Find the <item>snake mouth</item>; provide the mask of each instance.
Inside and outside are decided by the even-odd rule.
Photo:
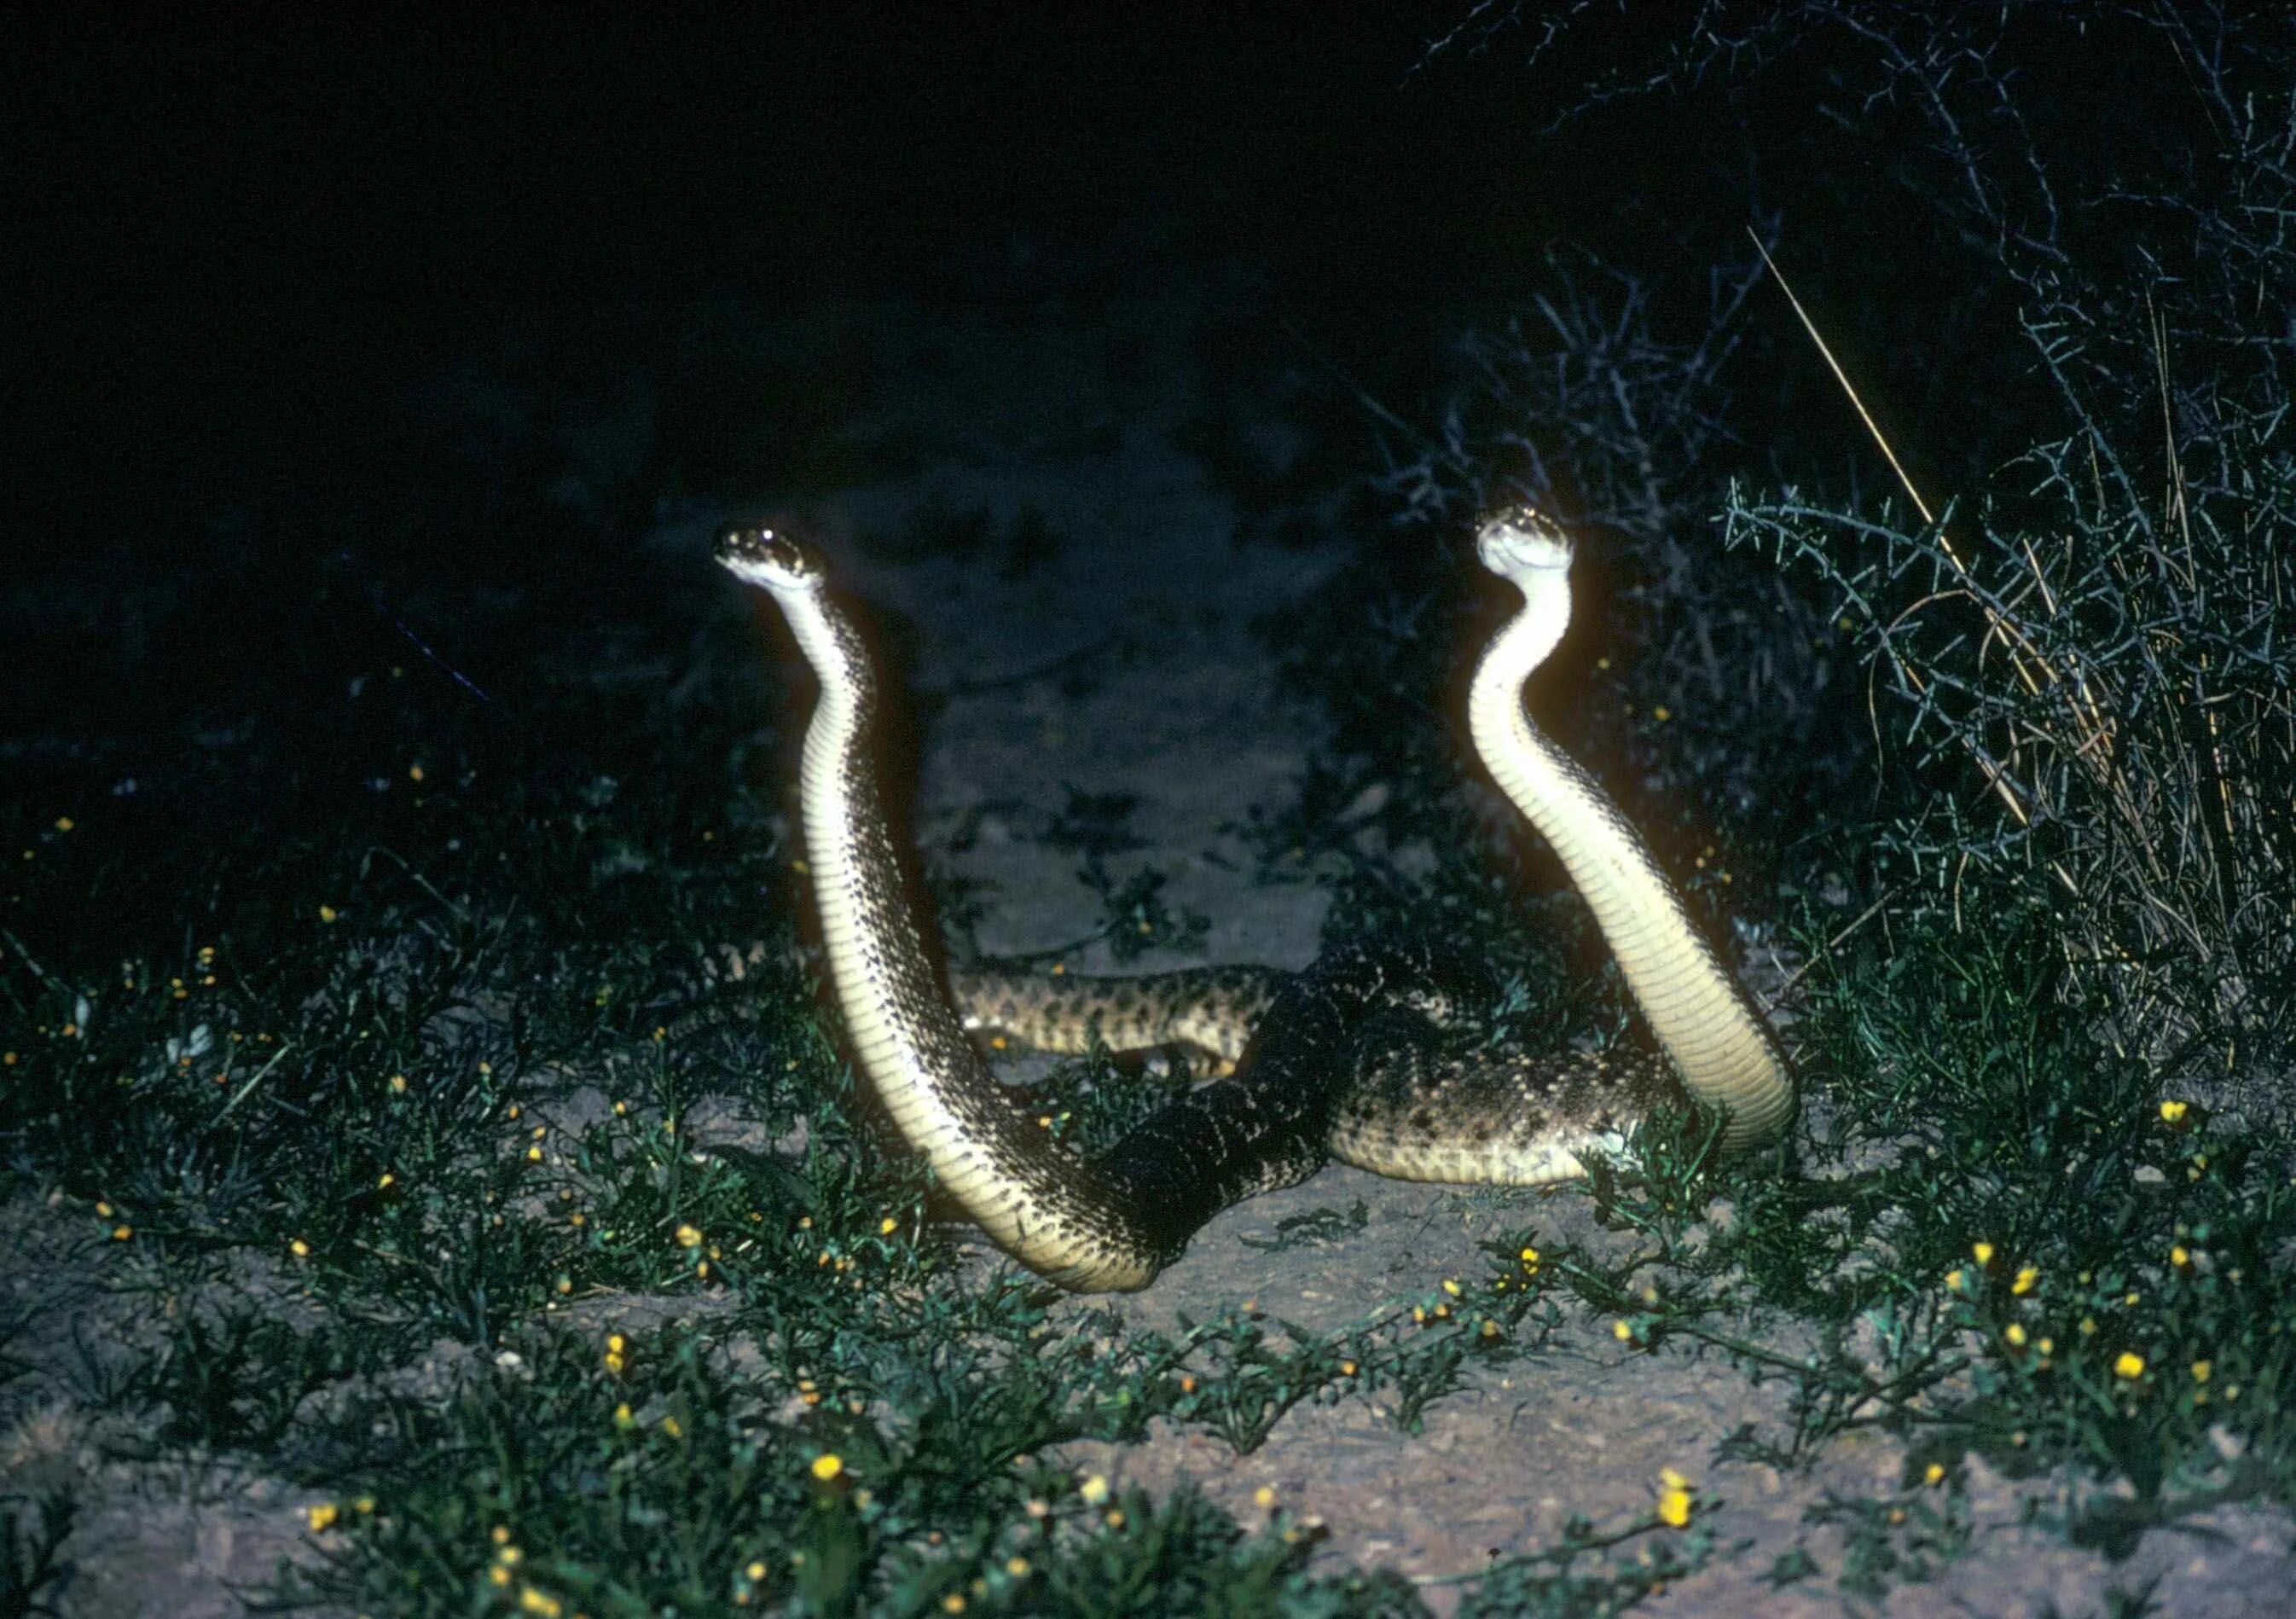
[[[727,524],[718,531],[715,550],[717,560],[741,579],[775,592],[809,592],[820,590],[825,582],[825,571],[819,557],[800,541],[764,525]]]

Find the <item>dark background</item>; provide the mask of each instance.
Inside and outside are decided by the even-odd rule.
[[[697,300],[797,302],[889,296],[993,305],[1137,290],[1177,265],[1242,267],[1285,321],[1372,385],[1415,387],[1424,355],[1472,316],[1519,305],[1546,244],[1565,238],[1678,262],[1680,219],[1721,193],[1759,204],[1752,139],[1716,140],[1717,127],[1760,122],[1765,98],[1725,99],[1668,140],[1669,96],[1636,108],[1630,141],[1584,125],[1557,135],[1552,87],[1523,74],[1523,31],[1426,55],[1469,12],[1449,4],[1368,7],[868,8],[419,10],[353,21],[245,8],[24,10],[0,23],[7,247],[0,251],[19,560],[69,544],[164,552],[219,504],[276,504],[310,476],[336,482],[399,428],[397,397],[515,317],[579,327],[601,359],[658,360],[670,326]]]
[[[451,583],[577,595],[556,616],[674,612],[633,547],[668,498],[737,505],[840,474],[808,456],[851,414],[859,382],[809,357],[773,375],[718,331],[817,314],[833,361],[840,308],[864,301],[1088,321],[1106,301],[1194,281],[1232,294],[1212,358],[1239,372],[1309,371],[1324,387],[1309,437],[1335,480],[1374,469],[1384,429],[1365,399],[1424,431],[1462,386],[1461,333],[1535,314],[1559,254],[1592,253],[1643,291],[1656,329],[1694,341],[1723,284],[1751,262],[1750,224],[1774,239],[1840,357],[1935,504],[1965,493],[2062,418],[2030,359],[1993,220],[1963,194],[1918,86],[1823,9],[1762,33],[1768,7],[1700,11],[1750,48],[1689,51],[1691,7],[1443,4],[1395,5],[893,8],[407,8],[351,20],[266,7],[20,8],[0,15],[0,411],[8,423],[0,630],[14,651],[0,723],[144,725],[223,691],[364,667],[400,629],[386,604]],[[2013,8],[1979,35],[2023,123],[1976,116],[1969,133],[2013,180],[2028,144],[2045,149],[2062,196],[2097,198],[2149,163],[2146,184],[2219,136],[2156,37],[2106,6]],[[1708,412],[1725,452],[1680,475],[1704,523],[1727,476],[1858,502],[1892,481],[1772,285],[1758,286]],[[472,393],[516,392],[531,414],[608,402],[636,378],[651,399],[644,454],[568,509],[547,437],[490,426]],[[2137,262],[2125,218],[2066,207],[2047,246]],[[1965,86],[1968,64],[1943,59],[1928,78]],[[2137,308],[2099,326],[2139,331]]]
[[[512,310],[619,310],[598,341],[642,345],[665,307],[708,297],[789,301],[876,296],[1021,302],[1048,294],[1066,258],[1127,242],[1161,258],[1248,261],[1316,326],[1414,320],[1449,295],[1519,286],[1519,255],[1564,186],[1538,160],[1537,114],[1498,84],[1438,84],[1412,70],[1447,8],[1167,7],[931,14],[830,6],[808,14],[528,11],[340,21],[224,12],[165,20],[140,12],[11,19],[0,94],[8,109],[5,281],[22,496],[37,532],[172,524],[193,505],[375,423],[393,388],[458,353]],[[1154,268],[1126,253],[1106,273],[1136,280]]]

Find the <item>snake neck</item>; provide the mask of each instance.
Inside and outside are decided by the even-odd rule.
[[[1597,782],[1533,725],[1523,704],[1523,684],[1558,644],[1569,621],[1568,573],[1559,568],[1512,576],[1525,593],[1525,607],[1492,642],[1477,666],[1470,694],[1471,729],[1476,748],[1502,790],[1554,850],[1593,915],[1649,1025],[1693,1097],[1725,1115],[1720,1145],[1726,1153],[1755,1146],[1781,1132],[1794,1110],[1793,1081],[1761,1019],[1700,933],[1645,843]]]
[[[1057,1146],[1015,1108],[967,1038],[935,977],[904,888],[869,750],[879,693],[861,638],[850,621],[819,592],[781,595],[781,604],[823,688],[804,742],[800,790],[804,832],[832,982],[857,1061],[904,1138],[984,1232],[1010,1255],[1068,1287],[1094,1291],[1144,1287],[1170,1254],[1143,1253],[1122,1189]]]

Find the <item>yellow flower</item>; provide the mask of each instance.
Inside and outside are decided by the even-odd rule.
[[[2113,1365],[2114,1374],[2121,1379],[2133,1381],[2144,1376],[2147,1364],[2141,1356],[2133,1352],[2124,1351],[2116,1360]]]
[[[700,1246],[704,1239],[704,1234],[700,1229],[689,1224],[681,1224],[675,1231],[675,1239],[681,1247],[691,1249]]]
[[[1110,1490],[1109,1483],[1103,1475],[1095,1474],[1086,1477],[1079,1485],[1079,1494],[1086,1504],[1096,1506],[1107,1500]]]
[[[898,1229],[898,1221],[891,1217],[886,1217],[881,1220],[880,1235],[885,1237],[892,1236]]]
[[[634,1418],[630,1406],[626,1402],[621,1402],[617,1406],[614,1415],[614,1420],[618,1427],[627,1430],[634,1426]]]
[[[323,904],[318,908],[318,916],[323,923],[331,925],[336,921],[339,914],[332,906]]]
[[[1948,1291],[1958,1293],[1965,1291],[1966,1286],[1966,1274],[1962,1269],[1956,1269],[1948,1272],[1944,1279],[1945,1285]]]
[[[124,1242],[132,1238],[133,1233],[132,1226],[123,1223],[112,1228],[110,1234],[113,1241]]]
[[[674,1439],[682,1437],[682,1426],[674,1415],[663,1417],[660,1426],[664,1434]]]
[[[291,1240],[289,1246],[291,1253],[299,1259],[308,1258],[311,1251],[307,1241],[299,1237]]]
[[[2189,1104],[2182,1100],[2163,1100],[2159,1106],[2159,1114],[2162,1122],[2172,1128],[2179,1127],[2186,1122],[2189,1113]]]
[[[1972,1253],[1976,1263],[1981,1268],[1988,1267],[1992,1263],[1995,1254],[1994,1245],[1988,1241],[1980,1240],[1972,1245]]]
[[[2005,1336],[2010,1346],[2022,1348],[2027,1341],[2027,1332],[2023,1326],[2018,1323],[2012,1323],[2005,1328]]]
[[[307,1522],[311,1532],[316,1533],[324,1532],[335,1524],[340,1516],[340,1507],[334,1502],[324,1502],[308,1507],[306,1513]]]
[[[1660,1469],[1657,1510],[1660,1520],[1670,1527],[1681,1528],[1686,1525],[1692,1515],[1693,1486],[1689,1479],[1670,1466]]]
[[[1275,1501],[1275,1493],[1272,1487],[1263,1484],[1255,1492],[1254,1500],[1256,1505],[1263,1510],[1273,1510]]]
[[[2037,1287],[2039,1274],[2036,1267],[2028,1266],[2021,1269],[2013,1282],[2011,1290],[2013,1296],[2030,1295]]]
[[[1927,1466],[1924,1472],[1924,1483],[1927,1486],[1934,1488],[1942,1483],[1946,1475],[1946,1469],[1942,1464],[1933,1461]]]
[[[2190,1366],[2190,1374],[2196,1384],[2204,1384],[2209,1381],[2212,1374],[2213,1368],[2210,1360],[2195,1360]]]
[[[825,1483],[835,1479],[842,1473],[844,1466],[840,1457],[834,1452],[822,1454],[811,1463],[811,1473],[816,1479]]]
[[[1623,1343],[1632,1342],[1634,1335],[1632,1327],[1627,1320],[1622,1319],[1614,1321],[1612,1331],[1615,1339]]]
[[[1025,1557],[1015,1555],[1008,1558],[1004,1566],[1007,1574],[1016,1579],[1026,1578],[1030,1572],[1030,1565]]]
[[[539,1616],[539,1619],[557,1619],[562,1612],[562,1605],[558,1599],[530,1586],[521,1588],[520,1601],[521,1612]]]

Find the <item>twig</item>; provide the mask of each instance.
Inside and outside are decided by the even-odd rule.
[[[1771,999],[1773,1006],[1778,1004],[1823,957],[1832,951],[1880,912],[1898,891],[1893,889],[1876,900],[1862,913],[1825,942],[1819,952],[1790,974]]]
[[[278,1051],[239,1088],[216,1116],[214,1122],[219,1124],[283,1058],[291,1048],[292,1042],[283,1039]]]
[[[463,909],[441,892],[404,858],[384,846],[376,845],[370,848],[362,860],[362,876],[365,862],[378,854],[390,859],[401,868],[404,873],[459,922],[467,923],[470,918]]]
[[[68,988],[43,967],[20,939],[11,930],[0,929],[0,939],[4,939],[13,949],[34,975],[47,988],[60,994],[67,991]]]
[[[1777,281],[1803,326],[1849,399],[1926,525],[1935,527],[1937,521],[1837,359],[1761,240],[1750,226],[1747,230],[1766,266]],[[1948,538],[1940,531],[1938,538],[1957,568],[1962,565]]]

